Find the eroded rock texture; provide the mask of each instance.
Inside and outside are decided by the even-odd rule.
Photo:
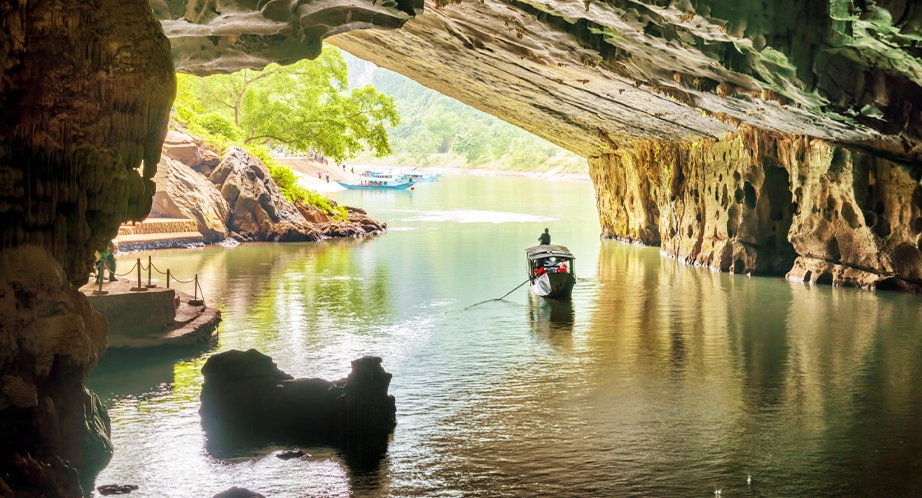
[[[79,497],[83,495],[77,473],[86,488],[112,456],[108,415],[98,398],[83,387],[82,381],[95,366],[98,358],[105,349],[107,325],[104,317],[91,309],[85,297],[68,283],[61,265],[41,246],[25,245],[0,251],[0,445],[0,491],[4,482],[20,496],[46,496]]]
[[[395,29],[422,10],[422,0],[297,0],[293,1],[271,0],[258,2],[234,0],[217,2],[198,0],[150,0],[151,5],[172,43],[174,60],[179,71],[201,74],[229,72],[244,68],[260,69],[272,62],[292,63],[305,58],[315,58],[320,52],[322,39],[344,31],[369,28]]]
[[[807,137],[778,134],[743,126],[740,133],[718,141],[706,140],[689,143],[640,142],[617,153],[590,160],[590,170],[597,187],[597,201],[604,236],[662,246],[664,251],[689,263],[740,273],[788,275],[792,279],[869,287],[922,289],[922,238],[922,169]]]
[[[81,384],[106,346],[106,322],[72,285],[85,283],[94,250],[103,248],[123,221],[147,217],[154,189],[153,178],[176,85],[168,42],[146,2],[131,0],[43,0],[0,3],[0,261],[0,495],[8,489],[20,496],[82,496],[81,480],[85,487],[108,461],[112,451],[106,412],[96,397]]]
[[[232,147],[208,179],[217,186],[231,211],[226,226],[239,238],[246,240],[281,242],[304,241],[316,241],[322,238],[321,232],[312,224],[308,222],[294,204],[287,200],[279,188],[271,178],[268,168],[257,158],[236,147]]]
[[[207,178],[180,161],[169,158],[165,154],[158,166],[158,171],[155,177],[158,190],[154,195],[151,216],[178,218],[187,218],[195,221],[199,232],[207,242],[219,241],[228,237],[228,230],[226,225],[230,212],[229,205],[220,192]],[[202,159],[200,150],[195,148],[197,161],[200,166]]]
[[[159,158],[175,87],[169,44],[146,4],[127,0],[57,1],[6,3],[0,22],[0,203],[0,227],[3,248],[29,243],[45,247],[62,265],[71,283],[85,283],[94,250],[103,248],[124,220],[141,220],[149,213],[154,186],[151,181]]]

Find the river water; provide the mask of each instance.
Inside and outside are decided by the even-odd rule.
[[[364,355],[382,356],[396,398],[398,422],[386,457],[370,467],[354,468],[333,448],[304,447],[310,458],[282,461],[267,450],[224,460],[209,455],[198,414],[202,364],[212,352],[109,354],[88,381],[110,410],[115,456],[96,483],[138,483],[134,497],[207,497],[237,484],[271,497],[332,496],[713,496],[718,488],[724,496],[922,496],[922,302],[918,296],[796,284],[781,279],[722,274],[683,265],[648,248],[600,240],[591,183],[502,177],[452,176],[407,192],[344,192],[333,197],[388,222],[389,233],[377,238],[302,244],[255,244],[153,253],[155,265],[182,277],[199,273],[207,302],[223,311],[218,351],[255,348],[273,357],[281,369],[298,377],[343,378],[351,360]],[[471,304],[504,294],[525,279],[524,251],[544,228],[575,253],[578,282],[570,305],[551,306],[522,287],[506,299],[465,310]]]

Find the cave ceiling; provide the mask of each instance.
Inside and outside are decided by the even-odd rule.
[[[207,74],[315,56],[322,38],[341,48],[534,133],[586,157],[600,156],[638,140],[685,141],[722,137],[744,123],[772,131],[817,137],[909,161],[922,160],[922,3],[905,0],[783,0],[771,2],[738,0],[532,0],[476,0],[456,2],[410,0],[377,2],[332,0],[312,2],[189,2],[154,0],[152,6],[172,44],[174,61],[179,71]]]

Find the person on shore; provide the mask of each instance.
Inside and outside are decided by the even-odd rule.
[[[319,171],[317,171],[318,179],[321,179],[322,178],[322,174],[321,171],[317,170]]]
[[[346,165],[344,162],[342,165],[343,172],[345,173],[346,171]]]
[[[106,251],[107,252],[106,259],[106,265],[109,270],[109,281],[112,282],[116,281],[115,270],[116,272],[116,262],[115,255],[117,248],[113,240],[109,240]]]
[[[326,180],[326,183],[330,183],[330,174],[328,173],[327,172],[325,176]]]
[[[545,228],[543,233],[540,235],[538,240],[541,245],[548,245],[551,243],[551,239],[549,233],[549,229]]]

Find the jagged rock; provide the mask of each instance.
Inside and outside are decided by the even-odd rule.
[[[184,133],[171,130],[167,135],[163,147],[163,155],[164,155],[191,168],[198,168],[203,162],[203,152],[201,148],[194,138]]]
[[[285,198],[281,191],[272,179],[266,166],[257,158],[236,147],[232,147],[210,177],[211,182],[217,185],[230,208],[230,215],[227,222],[227,228],[247,239],[279,242],[320,240],[322,236],[319,230],[305,219],[297,207]]]
[[[200,414],[211,445],[230,444],[234,441],[261,441],[322,442],[331,444],[368,445],[369,450],[380,447],[396,424],[394,398],[386,393],[392,376],[381,367],[381,357],[363,357],[352,362],[352,371],[347,378],[332,382],[321,379],[296,379],[278,369],[270,357],[252,349],[247,351],[232,350],[211,356],[202,369],[204,380],[201,396]]]
[[[312,206],[301,204],[297,204],[297,208],[307,221],[314,223],[325,223],[330,221],[330,217],[318,208]]]
[[[227,221],[230,214],[229,206],[219,191],[208,179],[181,163],[164,156],[161,160],[154,180],[158,190],[154,196],[151,216],[182,218],[188,218],[196,221],[197,228],[207,242],[222,240],[228,236]]]
[[[14,249],[0,250],[0,340],[0,449],[0,476],[19,475],[6,483],[13,488],[38,486],[46,471],[65,479],[72,474],[89,483],[108,462],[112,454],[109,419],[99,399],[82,386],[82,381],[95,366],[106,345],[106,323],[104,317],[91,309],[86,297],[67,282],[62,268],[44,248],[36,246],[21,246]],[[65,459],[70,471],[55,463],[58,457]],[[54,477],[47,481],[55,486],[62,486]],[[75,480],[68,485],[80,490],[80,484]],[[66,496],[49,492],[46,496]],[[40,476],[33,483],[31,475]]]
[[[235,486],[213,496],[213,498],[265,498],[264,496],[258,493],[251,491],[247,489]]]

